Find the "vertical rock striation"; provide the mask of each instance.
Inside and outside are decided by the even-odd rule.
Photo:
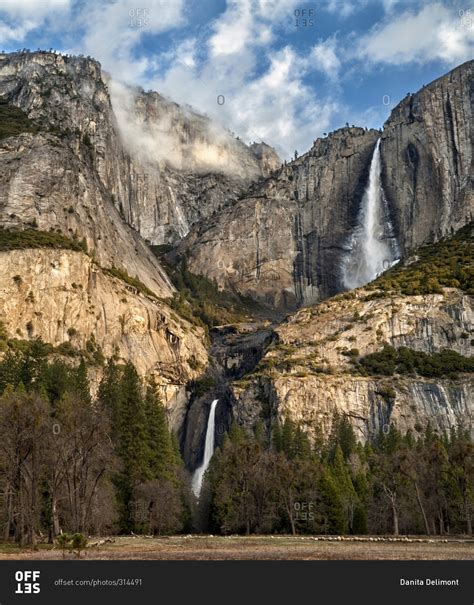
[[[383,129],[381,149],[383,166],[383,183],[403,252],[425,243],[434,241],[461,227],[473,217],[474,201],[473,145],[474,141],[474,60],[458,67],[414,94],[407,95],[392,112]]]

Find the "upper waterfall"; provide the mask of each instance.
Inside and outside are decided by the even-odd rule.
[[[203,477],[208,467],[214,451],[215,421],[215,414],[218,401],[217,399],[212,401],[208,420],[205,441],[205,445],[203,462],[195,471],[192,480],[192,489],[196,497],[199,498],[202,486]]]
[[[381,181],[381,170],[380,137],[376,144],[370,165],[369,180],[363,196],[359,217],[358,225],[352,235],[350,242],[350,249],[342,264],[343,285],[349,289],[357,288],[371,281],[395,263],[399,258],[398,246],[394,236],[393,229],[390,219]]]

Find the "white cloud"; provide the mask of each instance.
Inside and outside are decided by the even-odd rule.
[[[239,52],[246,46],[253,35],[255,27],[252,11],[252,2],[249,0],[242,0],[242,2],[232,1],[229,7],[216,23],[214,33],[209,40],[209,47],[213,56],[233,54]]]
[[[24,40],[27,34],[33,29],[37,28],[37,22],[29,20],[25,21],[18,25],[9,25],[5,23],[0,23],[0,43],[7,43],[11,42],[16,41],[20,42]]]
[[[190,64],[180,59],[181,54],[178,48],[168,70],[147,85],[169,96],[180,103],[189,103],[238,135],[246,142],[263,140],[276,147],[281,155],[289,157],[296,148],[304,152],[311,146],[313,139],[327,129],[338,104],[333,100],[323,101],[312,88],[304,83],[304,78],[310,71],[318,69],[335,79],[339,65],[335,53],[335,41],[331,39],[320,43],[314,54],[299,54],[290,45],[274,51],[270,44],[279,29],[286,27],[294,21],[294,9],[300,5],[297,0],[228,0],[226,11],[211,24],[211,34],[201,48],[205,55],[201,63]],[[216,102],[219,95],[224,95],[225,102],[222,106]],[[181,45],[185,48],[192,43],[186,41]]]
[[[175,60],[180,63],[186,67],[191,69],[196,67],[196,62],[197,40],[194,38],[190,39],[187,39],[177,46],[175,53],[174,51]]]
[[[298,0],[228,0],[226,11],[214,22],[213,33],[208,42],[212,56],[229,55],[241,52],[248,45],[256,46],[269,44],[273,37],[273,28],[290,23],[294,18],[294,10],[298,5]]]
[[[30,32],[38,28],[46,21],[63,17],[71,7],[71,0],[44,0],[40,2],[36,0],[1,0],[0,7],[0,43],[22,42]]]
[[[152,82],[152,88],[161,91],[181,103],[189,103],[236,133],[246,142],[263,140],[271,145],[275,145],[282,156],[290,157],[296,147],[300,152],[305,151],[311,146],[313,139],[329,128],[330,121],[337,108],[336,102],[320,100],[312,88],[304,84],[303,79],[312,65],[305,56],[298,55],[295,50],[289,46],[268,54],[268,65],[258,77],[254,74],[255,54],[248,48],[238,55],[211,56],[200,71],[187,69],[177,63],[162,77]],[[217,102],[218,95],[224,95],[225,103],[221,106]]]
[[[424,6],[419,12],[406,11],[377,25],[366,35],[360,39],[357,47],[356,56],[360,59],[376,62],[399,65],[414,62],[423,63],[433,60],[440,60],[448,64],[455,64],[472,58],[474,51],[474,28],[462,27],[458,12],[447,8],[439,3]]]
[[[327,0],[325,4],[322,5],[323,10],[334,14],[343,19],[347,18],[355,13],[367,4],[369,0]]]
[[[27,18],[34,20],[43,19],[51,15],[51,11],[64,10],[70,8],[71,0],[41,0],[41,3],[36,0],[2,0],[0,7],[0,12],[3,12],[11,18]]]
[[[310,59],[313,68],[323,72],[332,80],[336,80],[338,76],[341,66],[341,62],[338,56],[336,39],[332,37],[315,45],[312,49],[310,55]]]
[[[142,56],[138,58],[134,56],[134,49],[144,35],[158,34],[182,25],[184,20],[183,14],[184,0],[140,0],[138,9],[128,0],[115,0],[111,2],[96,2],[92,7],[88,5],[79,16],[80,23],[85,31],[84,37],[77,45],[76,52],[89,54],[101,61],[106,69],[122,79],[131,82],[140,82],[144,74],[153,64],[153,58]]]

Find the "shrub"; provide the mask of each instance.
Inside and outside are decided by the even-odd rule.
[[[80,558],[81,554],[81,551],[85,549],[88,541],[86,536],[83,535],[85,534],[79,533],[74,533],[71,540],[71,545],[72,549],[76,551],[77,556]]]
[[[123,281],[134,288],[141,293],[156,299],[158,297],[142,282],[136,277],[132,277],[124,270],[113,266],[112,268],[108,268],[104,269],[104,272]]]
[[[443,350],[437,353],[429,354],[404,347],[397,349],[386,345],[382,351],[369,354],[354,362],[357,368],[363,373],[371,375],[383,375],[390,376],[395,373],[402,374],[416,374],[427,377],[443,377],[454,378],[460,373],[469,373],[474,372],[474,357],[466,357],[452,350]]]
[[[378,389],[378,393],[389,403],[394,401],[396,397],[396,392],[394,388],[390,386],[382,385],[384,386],[379,387]]]
[[[215,379],[209,376],[205,376],[197,380],[191,381],[190,385],[196,398],[200,397],[204,395],[209,391],[215,387],[217,383]]]
[[[66,341],[57,346],[55,350],[59,354],[71,357],[75,357],[79,355],[79,351],[74,348],[70,341]]]
[[[40,130],[39,126],[29,119],[27,115],[19,108],[10,104],[4,100],[0,100],[0,140],[8,137],[17,135],[28,132],[35,133]]]
[[[359,355],[360,354],[359,349],[355,348],[352,348],[352,349],[344,351],[342,351],[342,355],[352,358],[357,358]]]
[[[434,244],[420,248],[416,252],[416,260],[409,259],[397,265],[386,272],[370,284],[369,288],[381,290],[385,293],[396,292],[407,295],[435,294],[443,292],[443,287],[453,287],[458,288],[470,294],[474,294],[474,265],[473,258],[474,240],[473,235],[474,223],[471,222],[452,236]],[[375,293],[367,296],[364,300],[371,300]]]
[[[6,230],[0,228],[0,251],[20,249],[50,248],[67,249],[83,252],[87,254],[87,245],[84,239],[80,241],[68,238],[61,234],[55,231],[51,231],[47,232],[34,229],[16,230]]]
[[[57,544],[59,545],[62,551],[62,555],[64,559],[65,555],[66,549],[69,549],[71,546],[71,542],[72,538],[69,534],[65,533],[61,533],[56,539]]]

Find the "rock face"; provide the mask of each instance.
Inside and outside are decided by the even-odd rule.
[[[130,157],[129,173],[135,174],[136,188],[128,184],[130,192],[128,203],[120,201],[119,190],[116,195],[121,211],[127,220],[145,239],[154,244],[176,242],[188,233],[191,225],[232,203],[245,192],[251,183],[268,175],[281,164],[276,152],[265,144],[254,144],[249,147],[226,131],[188,107],[181,107],[155,92],[146,93],[138,89],[132,89],[111,81],[110,86],[112,104],[122,142]]]
[[[85,239],[89,255],[63,250],[31,249],[3,252],[0,294],[0,314],[10,337],[27,339],[38,336],[56,346],[68,341],[77,349],[85,349],[91,337],[106,357],[117,352],[123,359],[133,361],[141,375],[155,373],[170,411],[173,426],[178,429],[187,404],[186,386],[207,364],[204,334],[180,318],[161,300],[173,295],[174,289],[162,267],[141,236],[126,223],[119,210],[125,199],[133,199],[132,191],[137,187],[137,175],[117,133],[106,84],[102,77],[99,64],[90,59],[68,58],[50,53],[0,55],[0,98],[22,109],[39,126],[38,133],[23,133],[0,140],[0,225],[6,229],[34,228],[43,231],[58,231],[70,238]],[[104,270],[115,268],[142,282],[155,296],[145,296],[124,281],[113,277]]]
[[[234,383],[234,415],[240,423],[252,427],[264,411],[268,421],[278,416],[283,419],[288,413],[315,435],[318,430],[327,435],[335,411],[346,414],[351,420],[361,440],[365,440],[393,422],[403,431],[431,425],[434,430],[445,431],[461,426],[472,431],[472,417],[474,402],[474,384],[470,375],[451,380],[406,376],[366,377],[355,374],[347,352],[357,346],[358,356],[378,351],[387,343],[395,347],[405,346],[418,351],[432,353],[446,348],[468,356],[472,348],[470,337],[474,324],[474,307],[472,297],[450,288],[443,294],[410,297],[396,296],[367,300],[367,291],[358,290],[353,297],[339,296],[316,307],[303,309],[275,329],[279,341],[268,350],[256,372]]]
[[[463,65],[404,100],[395,108],[382,133],[354,128],[344,128],[316,141],[312,149],[251,190],[247,197],[202,226],[196,226],[180,248],[190,255],[190,269],[213,278],[223,287],[232,287],[276,307],[290,309],[302,304],[310,304],[342,290],[341,265],[357,221],[363,192],[367,182],[370,162],[377,138],[381,136],[382,182],[386,198],[388,214],[392,220],[398,245],[402,253],[415,246],[433,241],[468,222],[474,208],[472,160],[474,85],[474,61]]]
[[[0,55],[0,97],[21,109],[43,129],[37,134],[25,134],[0,141],[0,221],[4,228],[23,228],[30,225],[43,230],[59,230],[67,236],[83,238],[102,266],[118,266],[137,277],[159,296],[170,296],[173,288],[157,260],[136,232],[126,225],[115,207],[110,182],[120,183],[120,176],[125,175],[125,159],[118,139],[115,133],[106,86],[102,80],[98,63],[84,59],[68,60],[61,56],[47,53]]]
[[[312,302],[336,293],[340,287],[340,259],[347,237],[354,225],[367,178],[369,162],[378,136],[377,131],[358,128],[344,128],[333,133],[326,139],[318,139],[309,152],[282,168],[260,186],[256,186],[249,196],[221,213],[201,228],[196,228],[182,244],[182,249],[190,252],[190,270],[209,276],[224,287],[237,289],[279,309],[291,309],[304,302]]]
[[[189,380],[196,377],[208,363],[203,330],[180,319],[164,304],[156,299],[141,293],[121,280],[106,274],[88,255],[68,250],[30,249],[0,252],[2,271],[0,275],[0,319],[11,338],[29,339],[38,337],[54,346],[70,343],[77,351],[97,347],[107,359],[115,354],[125,361],[131,361],[142,375],[155,375],[169,409],[172,423],[175,428],[180,426],[186,403],[186,386]]]
[[[407,96],[394,110],[384,126],[381,148],[382,152],[384,190],[389,203],[402,251],[433,241],[463,226],[472,216],[474,208],[474,176],[473,167],[474,117],[474,60],[458,67],[443,77],[424,87],[416,94]]]
[[[374,380],[363,378],[335,377],[331,378],[311,376],[304,379],[287,376],[278,378],[270,384],[263,379],[253,389],[235,389],[236,401],[233,408],[237,422],[246,426],[253,426],[261,419],[262,407],[248,404],[267,390],[268,405],[272,407],[272,418],[280,417],[281,422],[288,414],[296,422],[300,423],[313,438],[319,433],[325,436],[329,434],[335,412],[347,416],[354,428],[358,440],[364,442],[378,434],[382,430],[386,432],[392,423],[404,434],[410,429],[416,435],[417,429],[426,428],[429,424],[433,430],[441,433],[460,426],[472,432],[472,400],[474,393],[472,382],[467,379],[447,382],[435,380],[413,380],[401,379],[397,381],[395,401],[387,398],[387,387],[391,387],[392,381]]]
[[[0,54],[0,97],[25,111],[28,117],[40,124],[94,169],[97,187],[103,190],[129,224],[151,243],[162,244],[180,239],[194,222],[235,201],[252,182],[268,174],[279,162],[275,152],[263,144],[251,149],[226,131],[217,128],[209,120],[187,108],[182,108],[157,94],[127,88],[111,81],[102,71],[98,62],[89,58],[67,57],[51,52]]]
[[[45,231],[58,230],[67,236],[86,240],[88,248],[102,267],[118,266],[132,276],[136,276],[156,294],[163,297],[171,296],[173,289],[159,263],[140,236],[124,223],[108,192],[101,184],[93,165],[89,148],[79,141],[63,140],[49,133],[39,133],[35,135],[26,134],[0,141],[0,222],[5,229],[18,229],[32,227]]]

